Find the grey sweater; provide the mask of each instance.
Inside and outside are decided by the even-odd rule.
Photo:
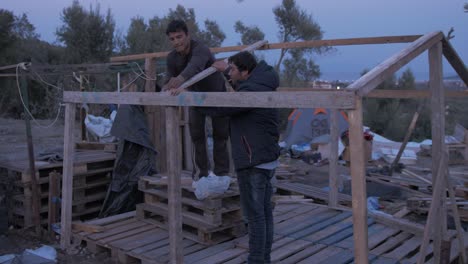
[[[187,80],[204,70],[208,68],[214,63],[215,59],[213,55],[207,46],[196,40],[192,39],[190,43],[190,52],[186,55],[181,55],[174,50],[169,53],[167,59],[167,67],[166,84],[171,77],[177,77],[179,74]],[[213,92],[226,91],[224,80],[222,75],[220,72],[216,72],[188,88],[190,91],[209,92]]]

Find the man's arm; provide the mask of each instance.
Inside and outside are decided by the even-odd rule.
[[[206,69],[208,63],[212,57],[211,51],[205,46],[199,43],[197,43],[195,47],[193,49],[191,58],[187,65],[184,69],[180,74],[179,76],[183,77],[185,81],[191,78],[197,74],[201,72]]]

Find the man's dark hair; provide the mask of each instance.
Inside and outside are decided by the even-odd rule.
[[[247,70],[249,74],[250,74],[253,69],[257,66],[257,61],[254,55],[247,51],[242,51],[230,57],[229,56],[228,62],[233,64],[237,67],[239,71],[243,71]]]
[[[166,35],[169,35],[169,33],[173,33],[182,31],[188,34],[188,30],[187,26],[185,22],[181,20],[172,20],[168,25],[166,29]]]

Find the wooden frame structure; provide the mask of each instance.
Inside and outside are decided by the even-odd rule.
[[[68,248],[71,241],[72,162],[74,150],[73,131],[76,105],[81,103],[100,104],[130,104],[150,106],[162,106],[166,117],[165,126],[168,133],[161,132],[160,137],[173,147],[166,149],[166,169],[161,172],[168,175],[170,254],[170,263],[183,263],[183,255],[180,248],[182,236],[180,176],[181,167],[180,138],[179,133],[170,133],[178,129],[179,123],[177,106],[221,106],[277,108],[290,108],[303,107],[307,108],[322,107],[333,109],[331,125],[332,155],[330,159],[330,207],[336,207],[338,203],[337,170],[338,129],[337,114],[338,110],[348,110],[350,129],[351,175],[354,246],[355,263],[368,263],[368,247],[366,191],[366,178],[362,131],[363,124],[362,97],[372,94],[374,88],[417,56],[428,50],[430,73],[429,91],[400,94],[396,92],[389,94],[375,93],[379,96],[397,97],[430,96],[432,106],[432,127],[433,143],[432,154],[434,159],[439,160],[445,148],[444,141],[444,94],[442,80],[442,53],[446,57],[463,81],[468,85],[468,73],[464,64],[441,32],[434,32],[421,36],[406,36],[309,41],[289,43],[266,44],[262,49],[302,48],[324,46],[400,43],[411,43],[407,47],[383,62],[343,90],[322,90],[282,92],[237,93],[222,93],[218,92],[202,93],[186,92],[174,97],[164,93],[154,93],[154,83],[147,83],[147,93],[77,92],[64,92],[64,101],[66,105],[65,118],[65,130],[61,228],[61,247]],[[113,62],[144,59],[148,76],[155,76],[155,58],[167,56],[167,52],[153,53],[111,58]],[[436,260],[438,259],[438,247],[446,229],[439,225],[435,225],[433,234]],[[213,52],[239,51],[247,46],[233,46],[235,47],[213,48]],[[433,183],[440,185],[443,181],[437,181],[437,171],[445,171],[433,162]],[[441,220],[445,212],[441,202],[435,216]],[[155,124],[150,118],[150,130]],[[442,201],[442,196],[437,199]]]

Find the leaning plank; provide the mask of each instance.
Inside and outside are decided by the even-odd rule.
[[[443,39],[443,33],[439,31],[426,34],[415,41],[408,47],[383,62],[364,75],[356,81],[349,85],[346,89],[355,90],[359,96],[364,96],[397,71],[413,59],[432,46]]]
[[[197,74],[188,80],[183,83],[178,89],[185,89],[196,83],[201,80],[216,72],[218,70],[214,67],[212,66],[208,68]],[[265,40],[261,40],[241,50],[242,51],[252,51],[259,48],[259,47],[263,46],[268,42]]]
[[[353,109],[355,100],[354,92],[341,90],[319,91],[311,91],[305,92],[293,92],[289,93],[267,92],[237,92],[233,93],[219,92],[184,92],[176,96],[172,96],[167,93],[151,93],[129,92],[125,93],[109,92],[76,92],[68,91],[64,92],[63,98],[64,102],[77,103],[108,104],[158,105],[169,106],[209,106],[273,108],[312,108],[317,107],[343,109]]]
[[[442,40],[442,44],[443,54],[448,61],[459,76],[464,82],[467,87],[468,85],[468,72],[466,67],[464,63],[461,59],[458,54],[447,39],[443,38]]]

